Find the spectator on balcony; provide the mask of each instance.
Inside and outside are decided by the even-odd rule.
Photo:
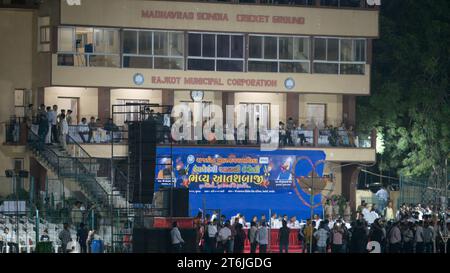
[[[285,146],[286,144],[286,134],[285,125],[281,120],[279,123],[279,142],[281,146]]]
[[[349,146],[349,140],[348,136],[347,129],[345,122],[342,122],[339,128],[338,129],[339,140],[339,144],[343,146]]]
[[[38,132],[40,147],[46,143],[46,137],[48,133],[49,129],[48,116],[46,111],[45,110],[45,106],[46,105],[42,104],[38,112],[38,119],[37,117],[39,127],[38,130]]]
[[[25,114],[25,118],[27,126],[27,127],[31,128],[31,126],[33,123],[33,118],[35,117],[35,113],[33,108],[33,104],[29,104],[27,108],[26,109]]]
[[[91,143],[91,141],[94,137],[94,133],[95,135],[97,132],[97,124],[95,119],[96,118],[92,116],[90,119],[90,122],[88,123],[89,133],[88,139],[88,143]]]
[[[355,143],[355,139],[354,130],[353,126],[349,126],[348,131],[347,129],[347,134],[349,139],[349,143],[350,147],[356,147]]]
[[[48,112],[49,124],[51,133],[50,136],[49,143],[58,143],[58,137],[57,118],[57,113],[58,107],[57,105],[53,105],[53,108],[48,107]]]
[[[291,116],[290,118],[289,116],[286,126],[286,139],[287,145],[293,146],[294,144],[292,136],[293,132],[294,134],[295,127],[295,123]]]
[[[83,142],[83,143],[87,143],[86,136],[87,135],[89,135],[89,127],[86,118],[82,118],[82,119],[78,126],[78,132]]]
[[[305,144],[303,143],[308,143],[308,142],[303,131],[307,130],[306,129],[306,128],[305,124],[301,124],[298,128],[298,131],[300,131],[299,135],[298,135],[300,139],[300,145],[302,146]]]
[[[68,109],[70,110],[67,110],[66,120],[68,125],[71,126],[73,121],[72,118],[72,110]]]
[[[66,141],[68,133],[69,133],[69,128],[67,122],[65,118],[65,114],[61,114],[60,116],[59,127],[60,127],[59,134],[59,141],[61,145],[61,150],[65,151],[67,147]]]
[[[46,106],[47,124],[48,129],[47,132],[45,142],[46,144],[50,145],[52,141],[52,129],[53,119],[57,120],[56,119],[56,115],[53,115],[53,112],[51,107],[49,105],[47,108]]]

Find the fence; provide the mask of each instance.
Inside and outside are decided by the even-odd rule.
[[[445,189],[437,188],[430,180],[426,178],[408,177],[402,176],[400,179],[400,194],[399,203],[402,204],[404,203],[409,204],[421,204],[432,205],[439,208],[442,204],[442,200],[446,195]]]

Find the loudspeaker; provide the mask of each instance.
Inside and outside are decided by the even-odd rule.
[[[155,169],[156,159],[156,123],[150,120],[145,121],[129,123],[129,142],[130,170],[130,192],[132,192],[132,203],[145,203],[147,204],[152,202],[154,190]]]
[[[159,191],[154,194],[154,198],[153,203],[156,208],[163,208],[164,216],[181,217],[189,217],[189,193],[188,189],[172,188],[160,188]],[[169,213],[172,212],[172,215]]]
[[[170,229],[144,229],[134,228],[133,231],[133,237],[132,241],[133,245],[133,253],[168,253],[172,252],[171,245]],[[196,229],[180,229],[181,236],[185,242],[183,246],[182,253],[196,253]]]

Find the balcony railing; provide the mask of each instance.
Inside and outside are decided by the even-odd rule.
[[[287,131],[285,135],[278,134],[280,147],[330,147],[353,148],[375,148],[376,131],[364,132],[335,129],[316,129],[298,129]],[[98,127],[91,129],[87,126],[74,125],[69,127],[70,141],[75,141],[81,144],[111,144],[112,139],[115,144],[128,144],[128,133],[123,126],[117,126],[117,129],[113,131]],[[173,141],[172,143],[176,145],[219,145],[242,146],[257,146],[261,144],[267,144],[271,142],[271,136],[278,133],[276,130],[269,130],[259,135],[259,140],[251,140],[248,136],[243,139],[237,137],[237,128],[232,140],[215,140],[209,141],[204,138],[200,140],[191,137],[195,140],[187,140]],[[170,129],[166,128],[160,135],[159,144],[170,144]],[[192,128],[191,132],[195,132]]]

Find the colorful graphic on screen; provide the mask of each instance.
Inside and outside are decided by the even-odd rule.
[[[156,167],[155,191],[162,187],[189,188],[189,209],[192,216],[205,209],[210,210],[218,210],[227,217],[241,213],[248,218],[254,216],[269,215],[269,211],[279,214],[285,214],[302,219],[310,218],[310,211],[311,197],[308,191],[297,182],[312,175],[313,168],[315,168],[316,176],[322,177],[324,167],[325,155],[324,151],[292,150],[263,151],[253,148],[236,148],[184,147],[175,147],[171,149],[166,147],[157,147],[157,154],[158,161]],[[313,203],[314,212],[322,216],[321,194],[315,194]]]

